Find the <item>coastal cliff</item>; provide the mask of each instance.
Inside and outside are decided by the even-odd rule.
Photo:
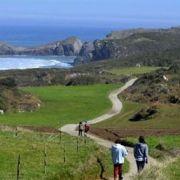
[[[5,43],[0,43],[0,55],[44,55],[60,55],[73,56],[78,56],[83,44],[80,39],[79,39],[75,37],[71,37],[62,41],[58,41],[50,43],[46,45],[38,46],[40,47],[29,48],[17,47],[9,45]]]
[[[129,58],[133,57],[133,61],[138,60],[136,63],[147,65],[161,65],[166,66],[168,61],[173,61],[171,64],[180,59],[180,27],[165,29],[137,29],[118,31],[113,32],[107,35],[104,39],[100,40],[96,40],[92,42],[83,42],[79,39],[75,37],[71,37],[65,40],[53,42],[48,44],[37,47],[31,48],[16,47],[9,45],[5,43],[0,43],[0,55],[39,55],[43,56],[48,55],[56,55],[75,56],[77,57],[74,62],[74,65],[84,64],[95,61],[106,60],[120,60]]]

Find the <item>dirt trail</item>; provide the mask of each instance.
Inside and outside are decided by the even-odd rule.
[[[93,124],[98,123],[105,120],[109,119],[116,115],[120,113],[122,108],[122,102],[119,100],[118,95],[123,91],[132,85],[136,80],[137,79],[133,79],[129,81],[124,85],[124,86],[116,90],[111,92],[109,95],[109,99],[111,100],[112,104],[113,105],[111,110],[107,113],[100,116],[94,119],[88,121],[89,124]],[[133,149],[128,147],[126,147],[128,151],[128,155],[127,160],[129,161],[130,167],[129,171],[126,175],[125,173],[124,179],[126,180],[133,179],[130,177],[133,177],[136,173],[136,166],[133,155]],[[61,131],[71,135],[74,136],[78,136],[78,132],[77,130],[78,124],[68,124],[60,128]],[[90,134],[86,135],[100,145],[105,146],[103,147],[111,148],[113,142],[106,140],[103,139],[92,134]],[[148,164],[153,164],[157,162],[153,159],[151,158],[149,159],[150,163]]]

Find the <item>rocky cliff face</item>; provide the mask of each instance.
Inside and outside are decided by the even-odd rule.
[[[23,50],[15,52],[18,54],[38,55],[59,55],[74,56],[78,55],[82,47],[82,41],[75,37],[71,37],[67,39],[66,40],[54,42],[43,46],[32,48],[27,48]]]
[[[156,54],[163,53],[168,51],[171,52],[171,51],[175,52],[175,50],[179,49],[180,51],[180,28],[173,28],[169,29],[158,29],[152,30],[146,29],[128,30],[126,31],[114,32],[108,35],[106,39],[102,40],[97,40],[93,42],[92,48],[89,48],[89,46],[83,46],[83,52],[85,52],[81,54],[81,58],[79,58],[79,62],[84,63],[89,62],[87,58],[87,55],[91,54],[92,59],[91,57],[90,61],[93,61],[109,59],[120,59],[128,57],[137,56],[146,56],[152,54]],[[78,64],[78,59],[77,62]]]
[[[0,43],[0,55],[62,55],[71,56],[75,56],[79,54],[82,47],[82,41],[75,37],[71,37],[67,39],[66,40],[54,42],[46,45],[33,48],[23,48],[11,46],[7,44],[3,43]]]
[[[10,55],[14,54],[14,47],[2,42],[0,42],[0,55]]]
[[[101,40],[97,40],[93,42],[88,42],[82,43],[78,38],[74,37],[69,38],[65,40],[61,41],[54,42],[46,45],[33,48],[20,48],[14,47],[0,42],[0,55],[10,55],[14,54],[23,55],[56,55],[77,56],[74,64],[76,65],[90,62],[91,61],[95,61],[109,59],[122,59],[130,57],[138,57],[136,56],[147,57],[152,56],[151,61],[154,62],[154,59],[160,58],[164,54],[168,54],[168,58],[171,57],[171,53],[177,60],[179,56],[180,46],[180,28],[172,28],[168,29],[137,29],[121,31],[113,32],[106,37],[105,39]],[[145,61],[142,58],[138,63]]]

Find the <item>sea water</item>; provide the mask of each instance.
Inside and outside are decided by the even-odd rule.
[[[33,47],[46,44],[53,41],[62,40],[72,36],[75,36],[79,38],[83,41],[92,41],[96,39],[100,39],[104,38],[107,34],[111,32],[112,29],[110,28],[87,27],[72,27],[52,26],[4,26],[0,25],[0,41],[1,41],[17,46]]]
[[[20,69],[24,69],[43,68],[70,68],[73,66],[74,58],[76,57],[70,56],[0,56],[0,70]]]
[[[35,47],[41,45],[47,44],[47,43],[59,40],[65,39],[70,36],[75,36],[79,37],[83,41],[92,41],[96,39],[100,39],[106,37],[104,36],[112,30],[109,28],[85,27],[84,28],[74,27],[51,26],[50,26],[0,26],[0,41],[2,41],[10,44],[16,46],[31,47]],[[7,57],[0,57],[0,70],[17,69],[41,68],[50,67],[65,68],[69,68],[73,66],[74,57],[67,57],[63,56],[55,57],[49,57],[51,56],[43,57],[13,56],[9,56]]]

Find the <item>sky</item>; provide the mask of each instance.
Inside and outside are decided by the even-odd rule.
[[[3,25],[55,25],[63,26],[102,27],[123,28],[136,27],[155,27],[180,26],[180,0],[0,0],[0,24]]]

